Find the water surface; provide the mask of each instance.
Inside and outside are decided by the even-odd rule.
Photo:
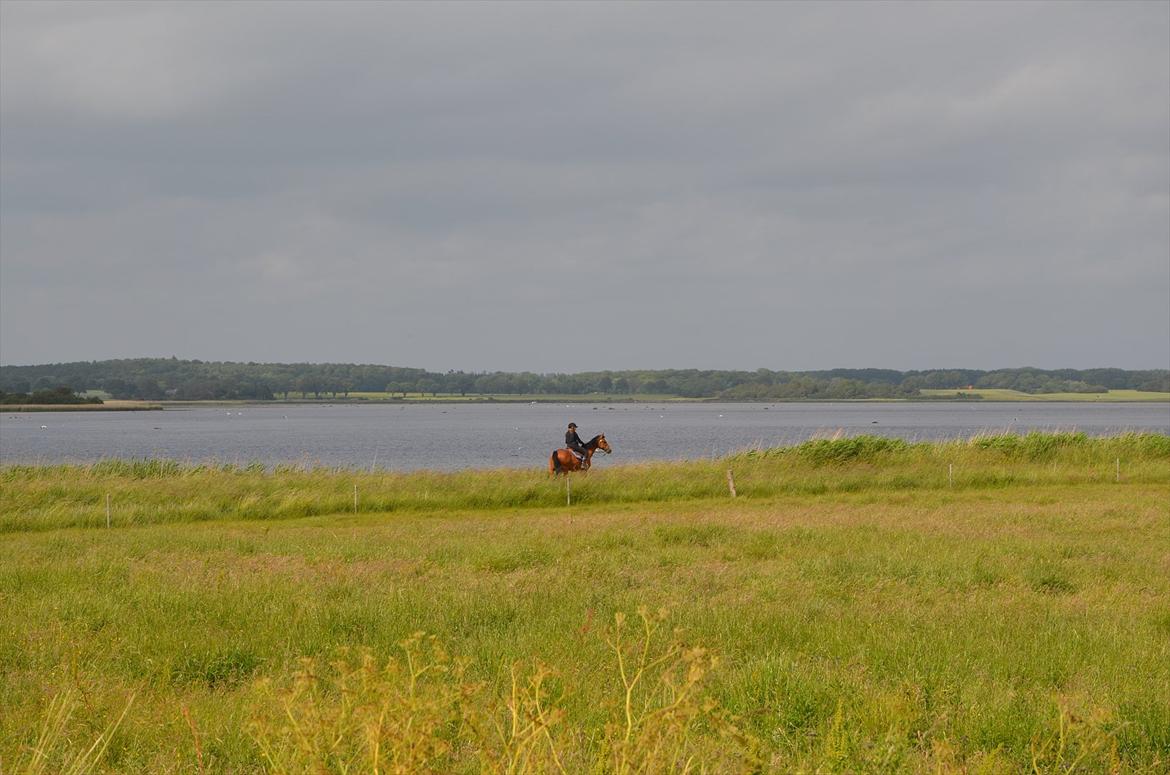
[[[840,430],[847,435],[872,434],[915,440],[966,438],[981,432],[1078,430],[1096,436],[1134,430],[1170,433],[1170,403],[980,403],[602,404],[583,402],[569,404],[256,405],[143,412],[61,412],[0,415],[0,462],[82,462],[113,458],[164,458],[185,461],[288,463],[401,470],[544,466],[551,450],[561,444],[567,422],[577,421],[582,439],[604,432],[616,452],[598,465],[650,459],[691,459],[718,456],[751,447],[789,445]]]

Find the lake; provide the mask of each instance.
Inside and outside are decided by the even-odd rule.
[[[0,415],[0,463],[84,462],[114,458],[163,458],[187,461],[286,463],[398,470],[544,466],[552,449],[561,445],[567,422],[576,421],[582,439],[604,432],[615,451],[598,466],[650,459],[691,459],[718,456],[747,448],[792,445],[815,436],[873,434],[915,441],[966,438],[981,432],[1078,430],[1094,436],[1130,431],[1170,432],[1170,403],[865,403],[721,404],[710,403],[612,404],[579,402],[567,404],[252,405],[190,408],[148,412],[61,412]]]

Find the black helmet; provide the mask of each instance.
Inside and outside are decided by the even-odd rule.
[[[574,422],[570,422],[568,425],[568,428],[574,429],[578,427],[577,426]]]

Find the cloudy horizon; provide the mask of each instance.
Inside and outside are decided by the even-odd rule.
[[[0,7],[0,363],[15,364],[169,356],[215,361],[384,363],[435,370],[569,372],[611,369],[1038,368],[1170,368],[1170,3],[391,4],[387,3],[34,3],[6,0]]]

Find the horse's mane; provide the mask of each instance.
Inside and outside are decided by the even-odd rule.
[[[594,444],[605,434],[599,434],[595,436],[590,440],[590,441],[586,443],[586,446]]]

